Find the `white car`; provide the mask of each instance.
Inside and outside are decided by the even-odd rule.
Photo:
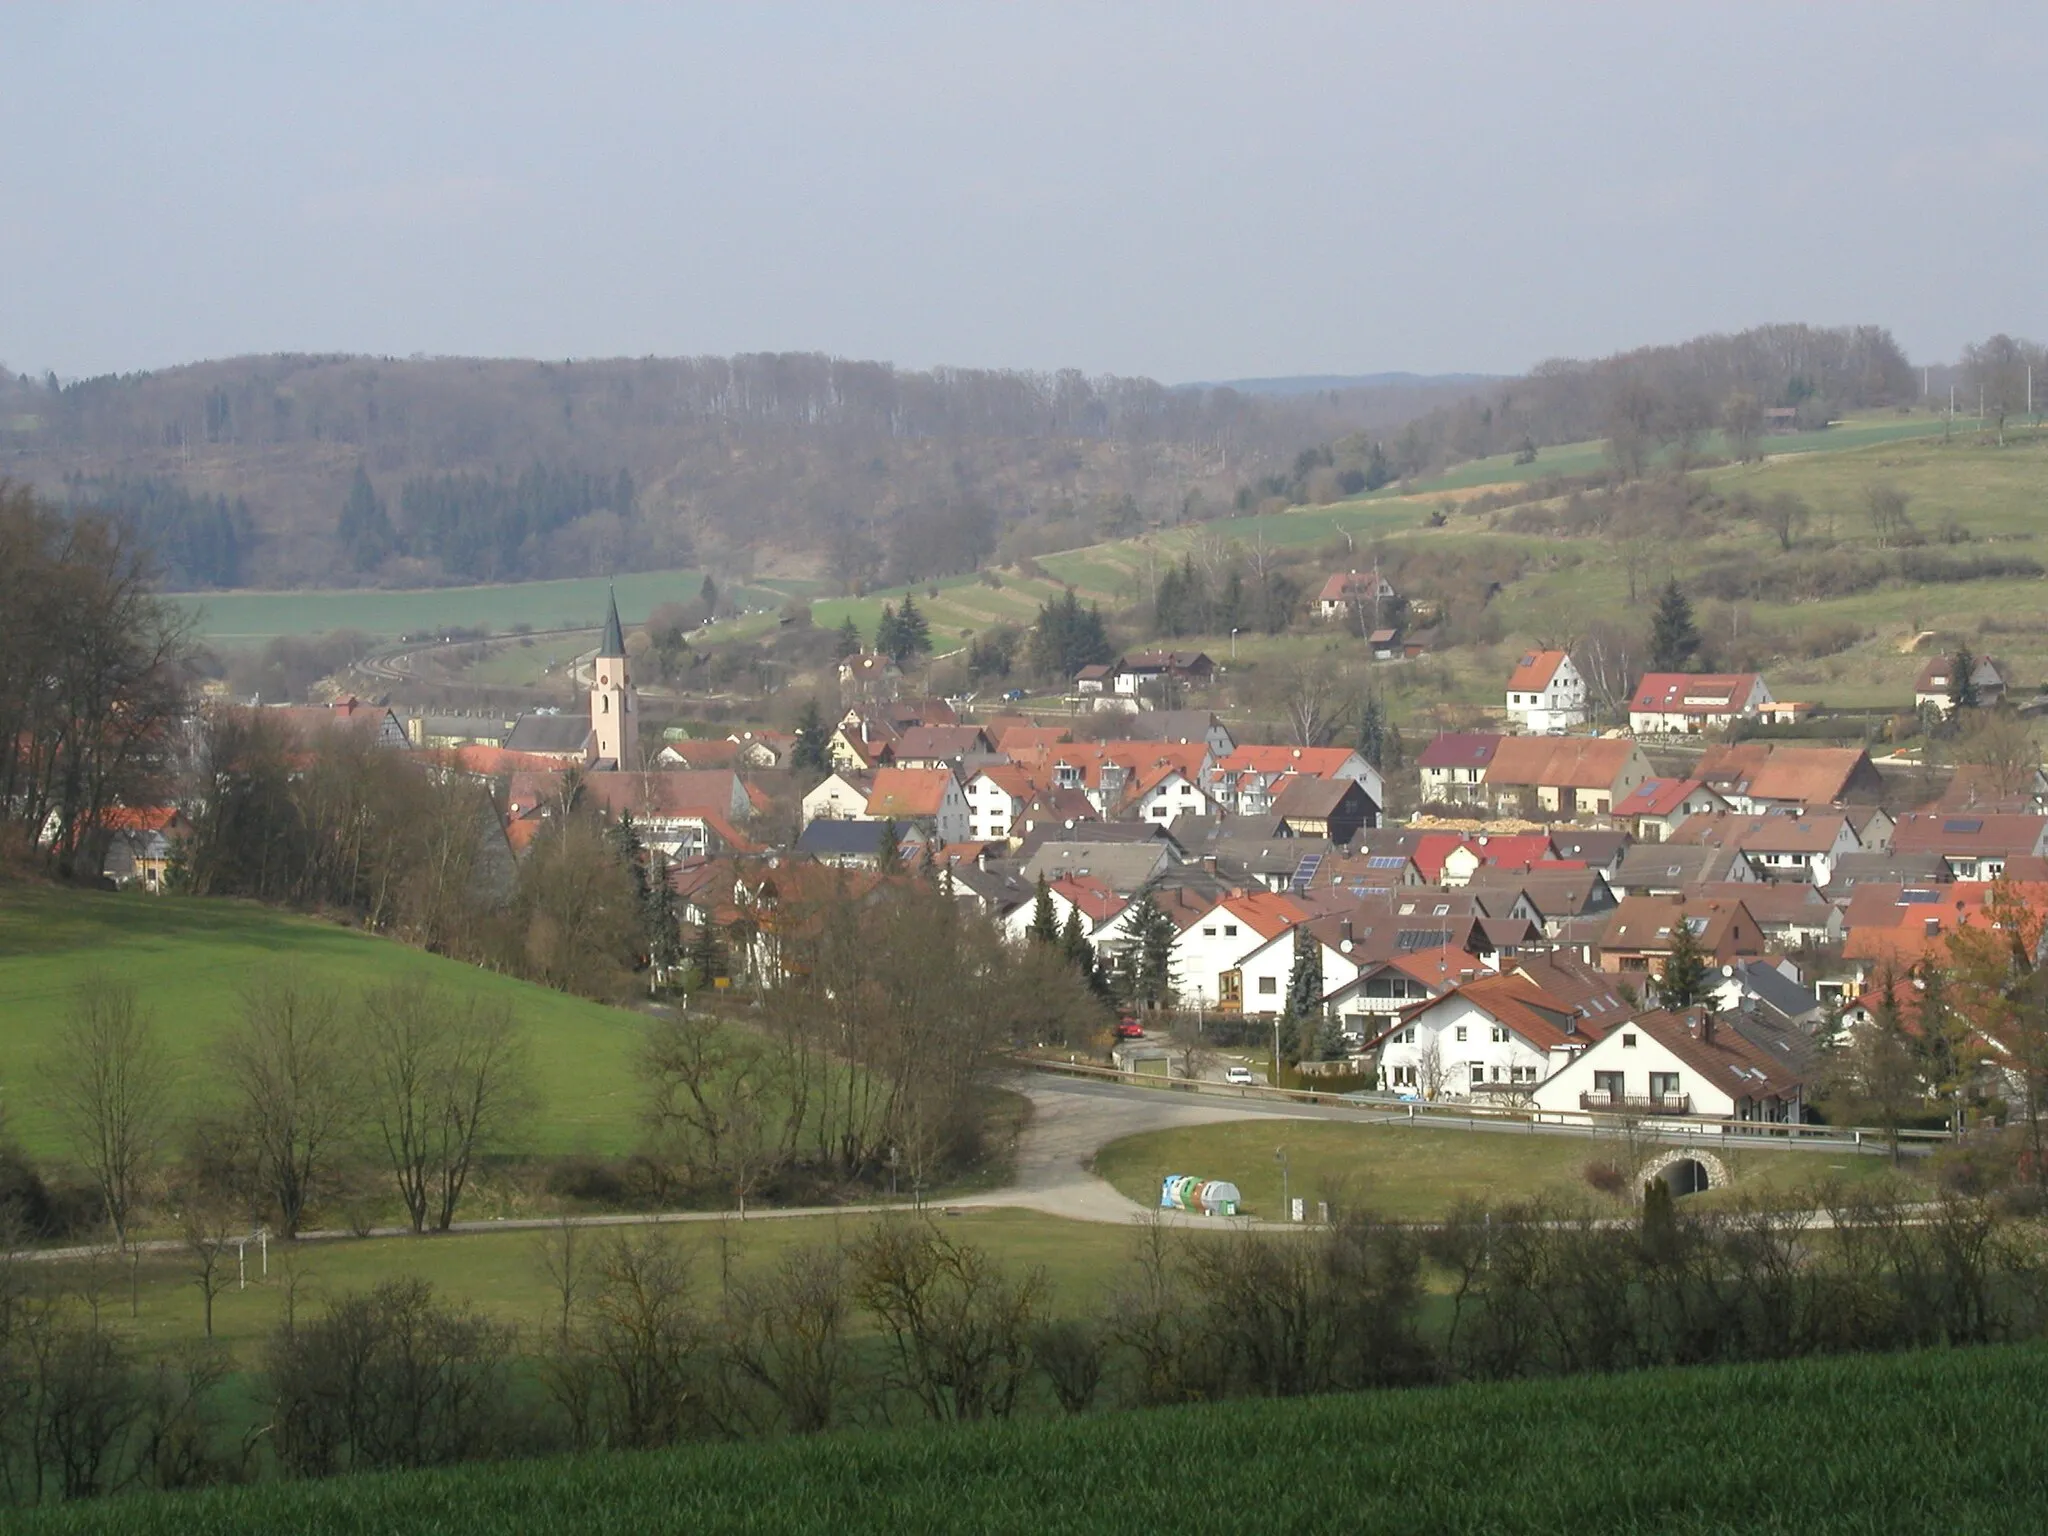
[[[1239,1086],[1255,1085],[1258,1080],[1249,1068],[1240,1064],[1228,1066],[1224,1075],[1226,1083]]]

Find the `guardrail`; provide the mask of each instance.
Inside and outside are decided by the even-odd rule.
[[[1479,1102],[1426,1102],[1366,1091],[1343,1094],[1266,1085],[1230,1085],[1216,1081],[1128,1071],[1081,1062],[1039,1057],[1012,1057],[1016,1068],[1155,1090],[1354,1111],[1361,1116],[1378,1115],[1381,1123],[1405,1123],[1453,1129],[1505,1129],[1519,1125],[1530,1132],[1605,1137],[1628,1134],[1655,1141],[1686,1142],[1709,1138],[1735,1140],[1761,1148],[1797,1146],[1879,1154],[1889,1151],[1889,1133],[1881,1128],[1731,1120],[1701,1116],[1646,1115],[1639,1118],[1627,1110],[1605,1113],[1504,1106]],[[1919,1154],[1955,1139],[1952,1130],[1901,1129],[1896,1135],[1903,1149]]]

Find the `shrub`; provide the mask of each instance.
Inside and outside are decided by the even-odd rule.
[[[1627,1175],[1619,1165],[1610,1159],[1593,1159],[1584,1164],[1583,1175],[1587,1184],[1600,1193],[1619,1198],[1627,1191],[1629,1183]]]

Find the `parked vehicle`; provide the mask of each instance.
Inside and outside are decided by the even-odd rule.
[[[1145,1031],[1142,1026],[1134,1020],[1125,1019],[1119,1021],[1115,1028],[1115,1035],[1120,1040],[1132,1040],[1144,1038]]]
[[[1225,1072],[1225,1081],[1231,1085],[1244,1086],[1256,1085],[1257,1079],[1251,1069],[1241,1064],[1235,1064],[1228,1067]]]

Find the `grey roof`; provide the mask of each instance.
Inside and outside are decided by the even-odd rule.
[[[1863,883],[1939,884],[1948,881],[1947,866],[1939,853],[1903,853],[1875,850],[1843,854],[1833,863],[1827,888],[1830,896],[1838,896]]]
[[[1228,728],[1221,725],[1212,712],[1201,710],[1142,711],[1129,721],[1132,740],[1205,743],[1212,729],[1222,728],[1228,737]]]
[[[608,614],[600,647],[596,655],[608,658],[622,658],[627,654],[614,591],[608,594]]]
[[[1818,1012],[1821,1006],[1818,997],[1805,987],[1787,977],[1773,965],[1761,960],[1751,960],[1737,966],[1738,977],[1746,988],[1785,1020],[1798,1020]]]
[[[1170,849],[1157,839],[1140,842],[1049,842],[1042,845],[1019,873],[1019,878],[1034,886],[1041,873],[1050,881],[1067,874],[1086,873],[1120,895],[1128,896],[1153,879],[1170,860]]]
[[[1579,860],[1604,869],[1613,867],[1634,844],[1627,832],[1606,830],[1560,827],[1552,830],[1552,843],[1560,860]]]
[[[863,855],[872,858],[878,856],[884,823],[868,820],[819,818],[809,822],[795,844],[798,852],[809,856],[842,858]],[[898,824],[897,831],[899,844],[913,840],[914,829]]]
[[[507,722],[501,717],[453,714],[425,714],[420,717],[420,727],[424,737],[459,738],[477,743],[501,745],[508,731]]]
[[[548,715],[530,714],[519,716],[503,740],[506,750],[551,754],[582,753],[586,748],[592,731],[588,718],[580,714]]]
[[[1816,1041],[1806,1030],[1795,1025],[1780,1024],[1757,1014],[1736,1014],[1724,1020],[1741,1038],[1781,1067],[1800,1079],[1810,1078],[1816,1065]]]
[[[1741,855],[1737,851],[1696,844],[1651,843],[1632,846],[1624,856],[1611,882],[1616,888],[1630,892],[1677,890],[1705,881],[1727,878],[1727,873]]]
[[[1226,875],[1259,874],[1293,874],[1305,857],[1313,853],[1327,856],[1336,851],[1333,844],[1317,838],[1288,838],[1262,834],[1258,829],[1237,830],[1243,823],[1235,823],[1231,830],[1199,841],[1191,849],[1192,857],[1215,857],[1218,873]]]

